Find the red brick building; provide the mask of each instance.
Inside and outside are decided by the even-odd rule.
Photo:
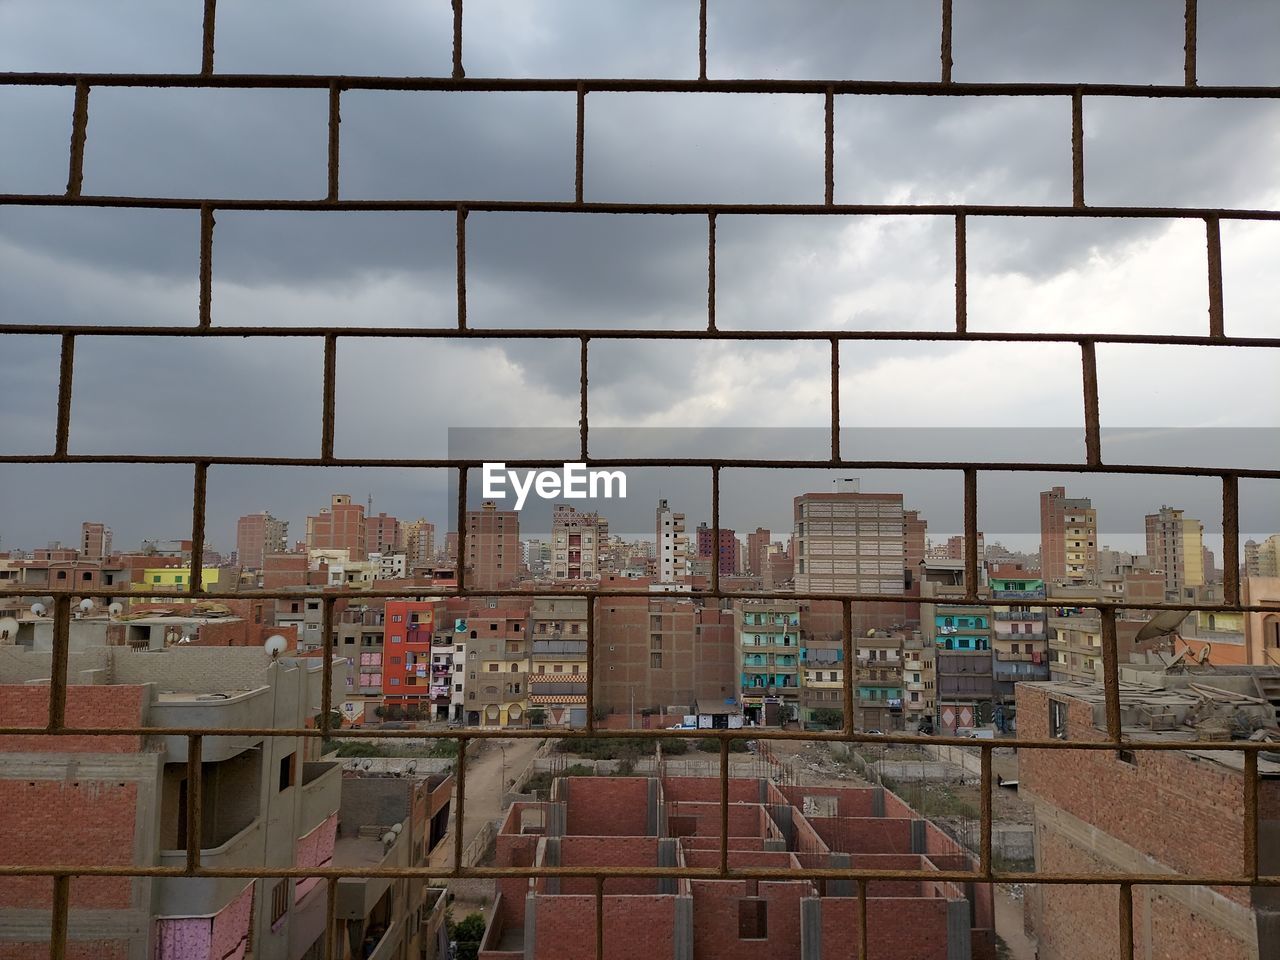
[[[349,495],[336,493],[331,499],[331,506],[318,514],[307,518],[306,541],[308,550],[347,550],[351,560],[364,560],[367,554],[367,539],[364,506],[353,504]]]
[[[738,960],[853,960],[859,952],[858,901],[852,880],[690,880],[638,876],[607,881],[602,899],[604,960]],[[514,803],[497,836],[495,865],[531,867],[718,867],[720,862],[721,784],[717,778],[568,778],[555,780],[548,803]],[[729,782],[728,857],[730,867],[801,869],[832,867],[897,870],[968,870],[977,866],[958,844],[883,788],[781,787],[766,780],[734,779]],[[867,899],[868,956],[881,960],[964,960],[993,957],[994,908],[990,887],[925,880],[871,881]],[[500,878],[493,914],[481,945],[481,960],[592,960],[595,956],[595,881],[591,878]]]
[[[1157,751],[1020,751],[1019,792],[1034,804],[1035,870],[1050,873],[1158,873],[1241,876],[1245,862],[1245,812],[1243,758],[1239,752],[1165,750]],[[1272,890],[1244,886],[1134,885],[1134,956],[1169,958],[1207,957],[1263,960],[1280,956],[1280,900]],[[1183,725],[1220,710],[1223,716],[1249,709],[1274,715],[1275,706],[1255,695],[1280,684],[1280,671],[1223,667],[1207,672],[1159,673],[1148,692],[1128,683],[1120,689],[1125,737],[1147,739],[1185,738],[1197,735]],[[1039,960],[1101,960],[1119,956],[1116,921],[1119,894],[1116,885],[1079,885],[1039,888],[1029,884],[1025,904],[1027,930],[1037,936]],[[1105,697],[1101,684],[1051,683],[1018,684],[1017,695],[1019,736],[1026,739],[1105,740]],[[1261,756],[1260,760],[1258,860],[1263,875],[1280,870],[1280,765]],[[1153,711],[1167,716],[1173,729],[1161,733],[1144,721]],[[1226,692],[1224,697],[1207,696],[1186,686],[1198,680]],[[1235,690],[1261,703],[1233,698]]]
[[[284,553],[287,548],[288,523],[278,519],[264,511],[240,517],[237,523],[237,561],[242,568],[250,570],[262,570],[267,555]]]
[[[519,533],[519,515],[517,511],[499,511],[493,501],[485,501],[481,510],[467,512],[465,580],[467,586],[476,589],[501,589],[509,586],[521,576],[522,566]]]
[[[715,532],[711,527],[704,523],[697,528],[697,558],[708,561],[714,559],[717,563],[720,576],[732,576],[738,571],[740,564],[740,544],[733,529],[720,528],[718,550],[713,543]]]
[[[383,512],[376,515],[370,515],[365,517],[366,547],[368,552],[376,552],[384,554],[400,552],[404,546],[400,520]]]

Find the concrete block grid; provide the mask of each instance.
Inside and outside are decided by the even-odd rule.
[[[630,877],[537,876],[499,880],[501,893],[481,955],[484,960],[594,959],[598,944],[585,934],[601,919],[601,945],[607,958],[701,960],[705,958],[797,956],[806,960],[863,956],[931,960],[969,960],[990,955],[994,918],[989,890],[976,894],[953,882],[911,878],[870,881],[861,903],[852,880],[776,879],[772,880]],[[498,834],[495,865],[575,868],[718,867],[723,859],[730,868],[768,868],[784,871],[831,867],[871,870],[933,871],[972,867],[972,858],[941,831],[898,802],[887,817],[882,788],[780,787],[765,780],[729,780],[728,835],[721,849],[721,782],[716,778],[576,777],[559,780],[550,802],[514,804]],[[829,817],[803,814],[805,797],[825,797]]]

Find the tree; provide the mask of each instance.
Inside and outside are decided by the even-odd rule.
[[[451,912],[446,915],[446,923],[449,939],[457,943],[456,960],[477,960],[480,944],[484,934],[485,924],[483,913],[475,912],[467,915],[461,922],[453,923]]]
[[[829,729],[842,727],[844,722],[843,711],[838,709],[824,708],[814,709],[812,716],[813,722]]]

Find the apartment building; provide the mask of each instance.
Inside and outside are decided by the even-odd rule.
[[[648,594],[649,582],[643,579],[617,578],[606,583],[611,589],[622,585],[637,591],[636,596],[609,597],[596,604],[596,681],[595,702],[599,710],[629,715],[633,709],[639,713],[636,723],[643,723],[649,714],[687,714],[694,703],[722,703],[736,699],[739,687],[736,652],[738,637],[733,611],[690,599],[670,599]]]
[[[905,524],[902,494],[851,492],[811,493],[794,498],[794,584],[796,593],[857,593],[904,594],[905,550]]]
[[[485,501],[479,511],[467,511],[465,574],[467,585],[475,589],[492,590],[507,588],[522,575],[522,566],[519,533],[519,515],[517,511],[499,511],[495,501]]]
[[[460,637],[465,638],[464,703],[465,723],[470,726],[500,727],[525,725],[528,706],[528,683],[530,648],[527,636],[529,601],[504,598],[478,604],[471,602],[463,615],[455,615],[455,648]]]
[[[845,960],[859,955],[860,904],[851,880],[722,880],[634,876],[610,879],[600,900],[603,952],[589,932],[595,924],[596,888],[593,878],[502,878],[480,949],[481,957],[541,960],[726,960],[739,957]],[[495,865],[579,868],[715,867],[720,863],[721,783],[717,778],[567,777],[554,780],[549,802],[512,804],[496,838]],[[976,860],[941,830],[884,788],[782,786],[767,780],[735,777],[728,781],[728,862],[732,868],[787,870],[820,867],[927,871],[976,869]],[[990,885],[913,880],[870,882],[865,902],[867,956],[895,960],[964,960],[994,956],[994,902]]]
[[[84,522],[81,526],[80,554],[82,558],[89,560],[104,560],[111,555],[113,534],[111,529],[104,524],[97,522]]]
[[[1183,510],[1162,505],[1159,512],[1145,515],[1146,551],[1156,567],[1163,572],[1166,598],[1170,600],[1195,600],[1195,589],[1206,584],[1203,539],[1203,524],[1198,520],[1186,517]]]
[[[923,596],[937,598],[932,602],[921,605],[921,631],[924,638],[933,643],[937,689],[937,726],[940,733],[953,733],[957,730],[988,723],[998,719],[995,705],[996,693],[993,671],[991,612],[990,607],[951,603],[947,599],[957,599],[965,593],[963,584],[949,585],[925,582]]]
[[[393,773],[375,773],[350,770],[345,773],[331,862],[334,867],[401,869],[426,866],[429,853],[444,839],[449,819],[454,777],[448,774],[417,775],[407,764]],[[343,877],[338,881],[335,904],[338,948],[333,960],[450,960],[444,928],[448,897],[444,888],[431,886],[425,875],[389,878]],[[324,924],[325,896],[311,893],[306,899],[309,920]],[[322,940],[319,951],[303,955],[303,960],[320,960],[324,957]]]
[[[905,634],[900,631],[872,630],[865,636],[855,636],[854,660],[855,668],[854,685],[855,707],[854,723],[857,729],[893,731],[902,730],[905,724],[905,716],[903,708],[904,688]]]
[[[187,820],[188,738],[110,734],[58,738],[0,737],[0,798],[15,820],[0,840],[0,862],[9,864],[185,866],[190,825]],[[281,960],[315,957],[323,950],[323,886],[307,880],[80,877],[73,881],[67,934],[71,955],[151,960],[242,955]],[[66,713],[70,725],[100,728],[177,727],[297,728],[313,723],[321,697],[322,663],[315,658],[272,657],[262,648],[177,647],[159,652],[101,646],[69,653]],[[203,737],[199,834],[202,865],[229,868],[327,866],[334,850],[342,781],[338,763],[321,759],[317,738],[220,736]],[[0,953],[13,958],[47,957],[52,887],[47,878],[11,878],[0,895]],[[0,687],[5,725],[43,727],[48,717],[51,653],[21,647],[0,647]],[[334,661],[335,696],[340,698],[346,664]],[[310,911],[313,900],[321,901],[318,924]]]
[[[1246,838],[1255,837],[1259,872],[1272,875],[1280,869],[1280,767],[1267,752],[1258,755],[1257,832],[1249,832],[1243,755],[1238,752],[1170,749],[1157,751],[1021,751],[1019,793],[1033,805],[1035,870],[1052,874],[1202,874],[1237,877],[1246,864]],[[1161,741],[1220,738],[1233,727],[1273,726],[1280,701],[1280,671],[1273,668],[1230,667],[1165,669],[1155,666],[1121,664],[1119,696],[1123,736],[1130,740]],[[1212,887],[1189,885],[1133,885],[1134,957],[1214,957],[1262,960],[1280,955],[1280,900],[1271,889],[1250,886]],[[1099,922],[1118,913],[1118,887],[1101,884],[1042,888],[1028,884],[1024,906],[1026,927],[1036,938],[1040,960],[1121,956],[1116,924]],[[1090,682],[1049,682],[1018,685],[1018,735],[1032,739],[1056,738],[1080,742],[1106,739],[1106,697],[1102,684]]]
[[[659,583],[673,583],[685,581],[691,572],[689,541],[685,531],[685,514],[672,511],[666,499],[660,499],[655,514],[655,550]]]
[[[352,503],[350,495],[336,494],[331,497],[330,507],[321,509],[318,515],[308,516],[306,526],[306,544],[308,551],[345,550],[350,560],[359,561],[365,558],[368,548],[364,505]]]
[[[1102,663],[1101,617],[1095,608],[1073,605],[1065,605],[1052,608],[1047,620],[1050,661],[1050,679],[1054,681],[1076,681],[1091,682],[1097,679]]]
[[[389,713],[402,712],[412,717],[429,717],[433,715],[432,704],[433,675],[432,671],[433,637],[436,621],[442,610],[442,600],[397,600],[385,601],[384,646],[384,710]]]
[[[738,572],[741,566],[741,547],[734,530],[722,527],[719,532],[719,544],[715,544],[715,530],[706,523],[700,523],[696,531],[696,555],[699,561],[704,561],[709,576],[711,564],[717,565],[719,576],[732,576]]]
[[[738,600],[735,605],[738,621],[739,680],[743,715],[750,722],[767,725],[786,723],[800,718],[800,604],[795,600]]]
[[[568,504],[553,504],[550,574],[553,581],[599,579],[601,555],[608,543],[608,519],[596,513],[580,513]]]
[[[801,671],[800,678],[800,719],[804,725],[818,727],[837,725],[836,712],[842,724],[846,707],[843,694],[845,664],[842,637],[842,608],[836,603],[827,605],[834,610],[814,612],[817,604],[802,604],[800,612],[801,643],[800,652]]]
[[[1098,568],[1097,545],[1098,541],[1096,512],[1088,498],[1068,498],[1064,487],[1058,486],[1040,493],[1041,549],[1041,565],[1042,577],[1048,584],[1093,582],[1097,578]]]
[[[1049,680],[1050,674],[1050,659],[1046,608],[1029,606],[1028,602],[1043,601],[1046,596],[1045,583],[1037,571],[1007,565],[991,567],[987,584],[990,589],[993,663],[996,700],[1011,711],[1015,703],[1015,685],[1020,682]]]
[[[237,560],[240,567],[245,570],[262,571],[267,555],[284,553],[287,548],[288,522],[276,518],[267,511],[241,516],[237,522],[236,542]]]
[[[903,642],[903,727],[906,731],[929,733],[933,731],[937,712],[936,660],[936,644],[926,639],[920,631],[913,631]]]
[[[753,576],[764,577],[766,559],[768,555],[771,543],[771,531],[757,526],[756,530],[747,534],[745,559],[745,572]]]
[[[365,518],[366,542],[366,552],[386,555],[401,553],[404,543],[401,524],[398,519],[383,512],[373,515],[370,511]]]
[[[406,561],[410,569],[429,567],[433,564],[435,556],[435,525],[423,518],[401,523],[401,545],[406,556]]]
[[[538,710],[547,725],[581,728],[586,726],[587,682],[590,666],[587,655],[588,603],[585,598],[565,597],[537,597],[532,602],[529,614],[530,661],[528,679],[529,710]]]
[[[384,684],[384,632],[385,620],[384,601],[371,599],[367,602],[349,603],[340,600],[335,606],[333,653],[346,660],[349,670],[343,695],[338,707],[348,725],[377,722],[383,704]]]

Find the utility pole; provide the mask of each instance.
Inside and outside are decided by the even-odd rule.
[[[631,688],[630,695],[630,726],[633,730],[635,727],[635,717],[634,694],[634,687]]]

